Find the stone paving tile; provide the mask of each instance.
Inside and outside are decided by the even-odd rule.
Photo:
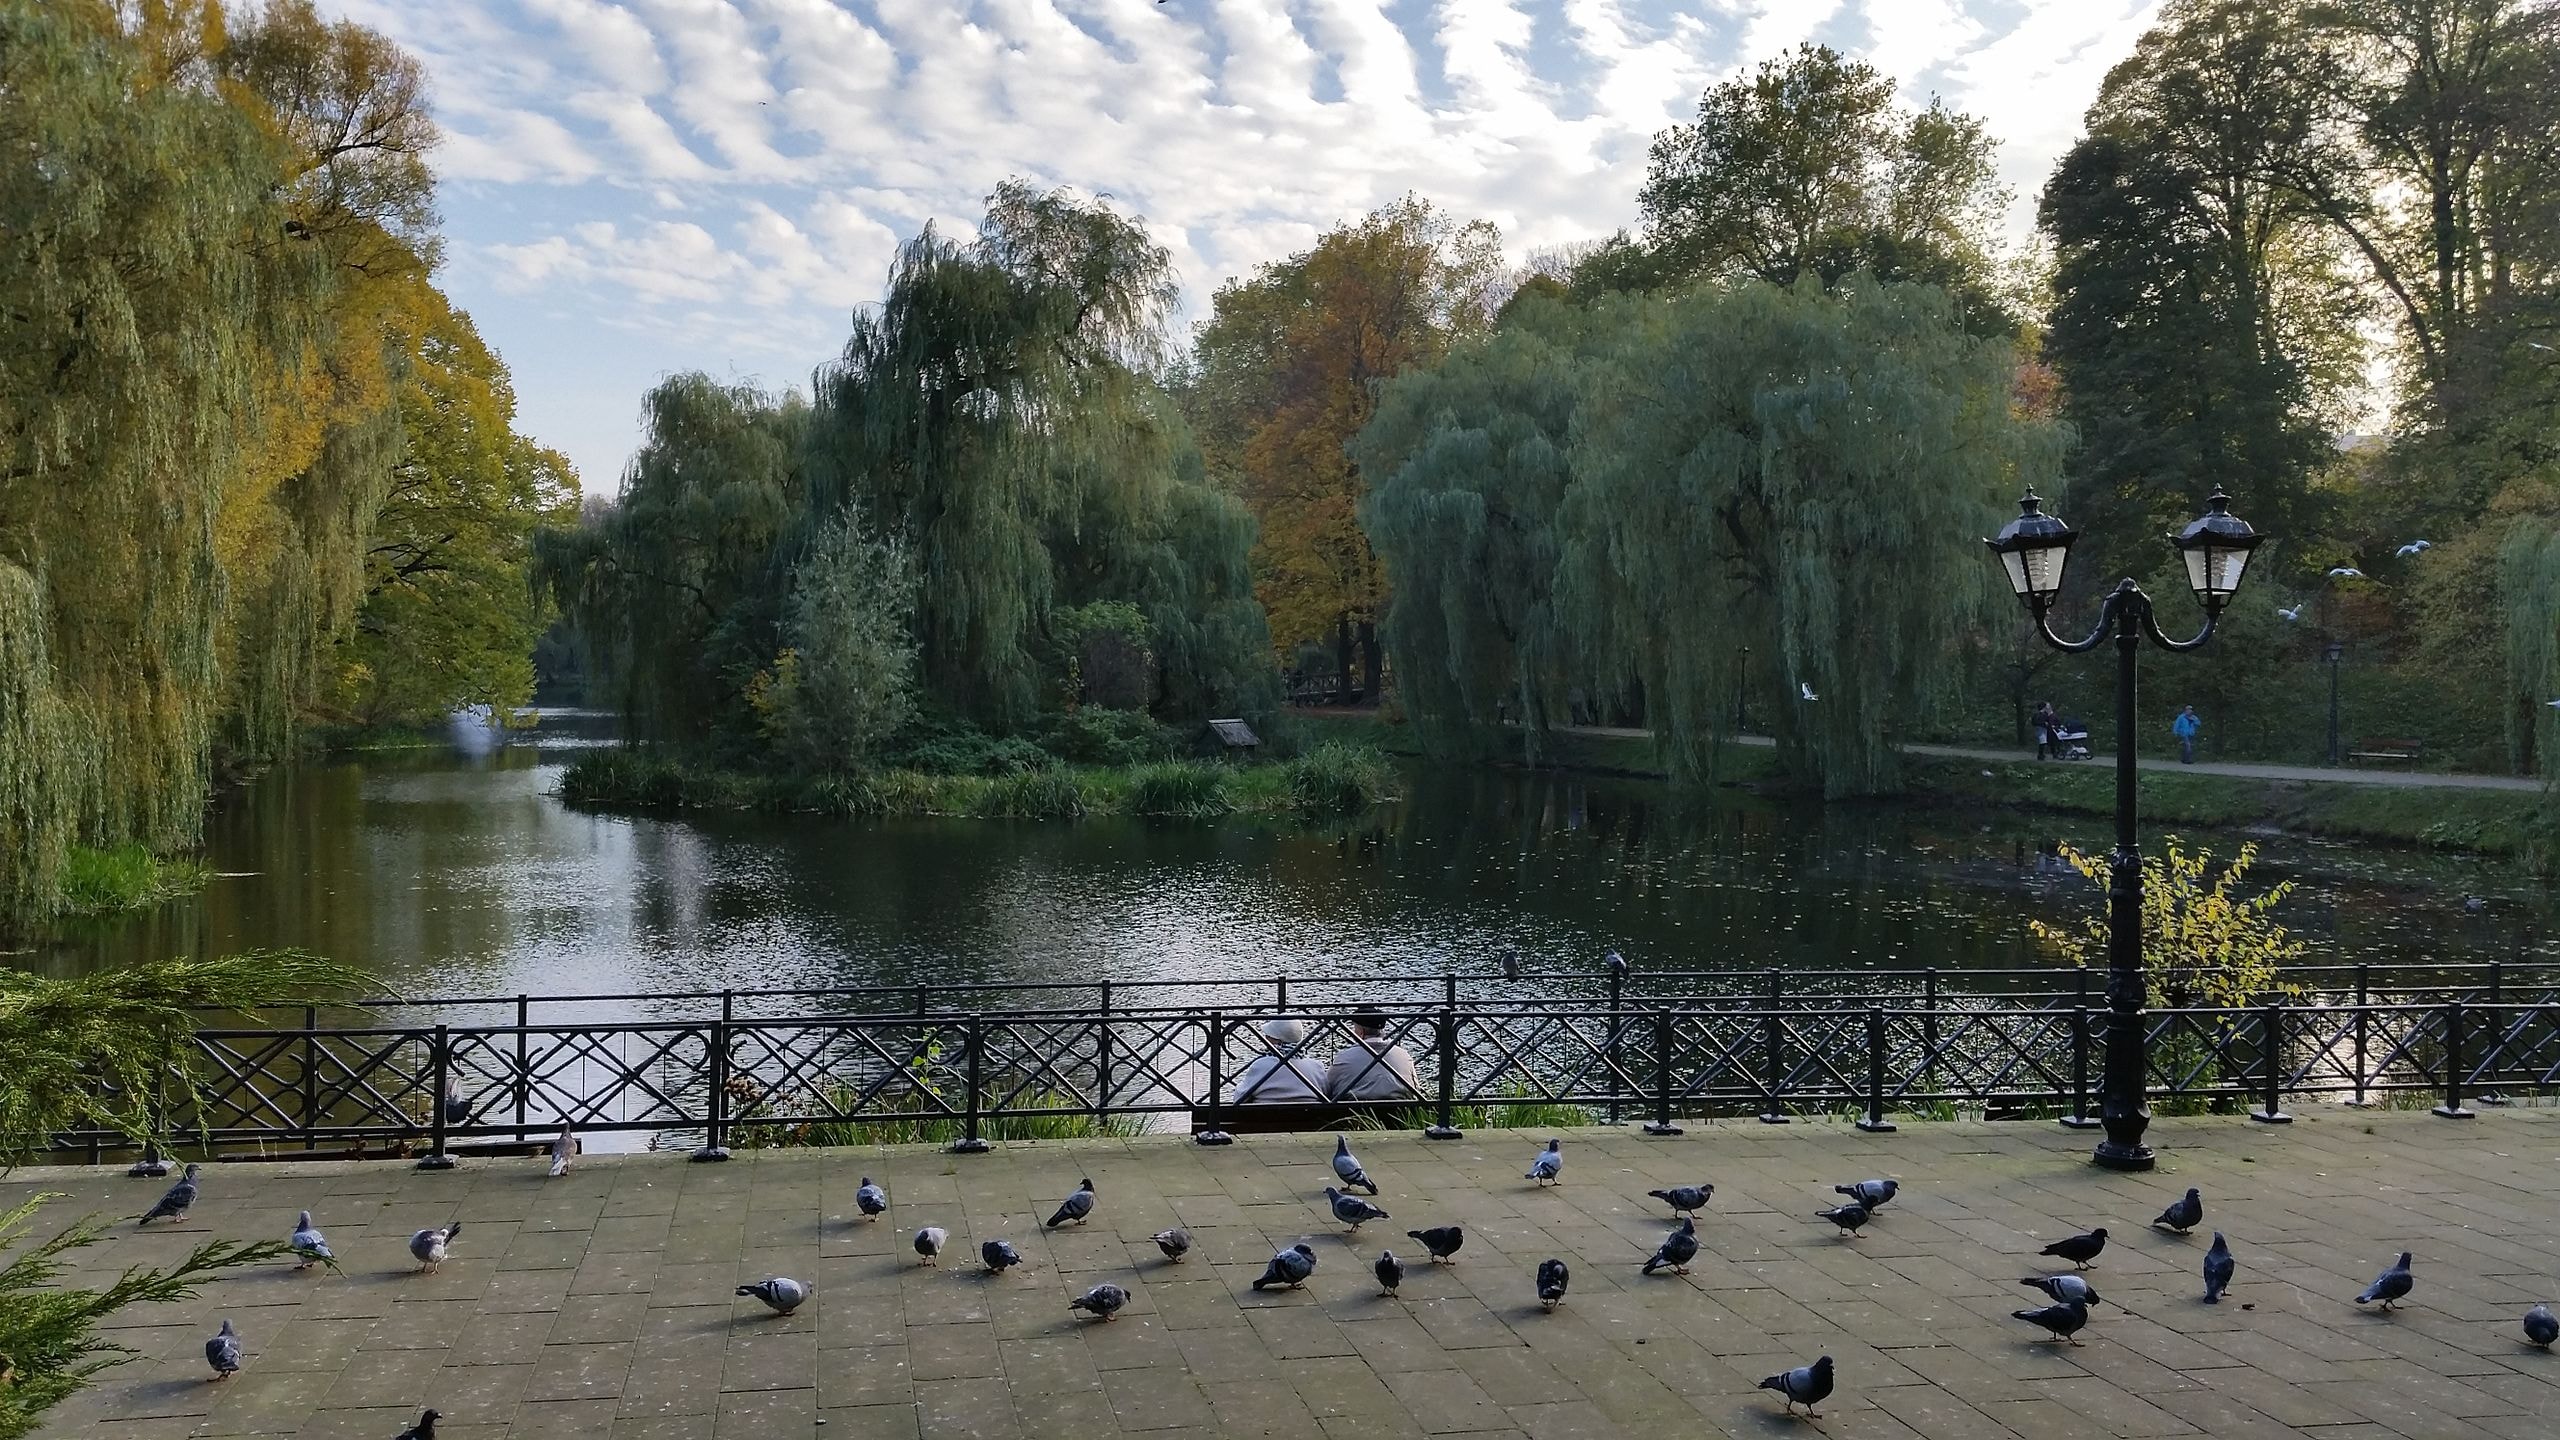
[[[1329,1137],[1254,1136],[1218,1151],[1171,1138],[1008,1144],[981,1158],[910,1147],[856,1152],[746,1152],[727,1167],[598,1155],[555,1183],[537,1165],[478,1162],[435,1174],[392,1163],[219,1165],[187,1227],[123,1228],[77,1258],[81,1280],[173,1260],[207,1237],[265,1234],[309,1204],[348,1260],[343,1277],[266,1266],[209,1284],[199,1298],[118,1316],[113,1334],[139,1356],[57,1411],[47,1433],[135,1440],[206,1436],[388,1437],[435,1404],[448,1440],[562,1435],[651,1440],[1059,1435],[1524,1436],[1802,1435],[1757,1377],[1827,1352],[1841,1371],[1824,1432],[1878,1440],[2176,1440],[2547,1440],[2560,1430],[2560,1358],[2521,1345],[2516,1319],[2533,1300],[2560,1299],[2560,1113],[2516,1108],[2458,1126],[2418,1114],[2312,1111],[2281,1131],[2207,1118],[2159,1122],[2160,1172],[2126,1177],[2087,1166],[2088,1137],[2038,1125],[1918,1124],[1875,1138],[1833,1123],[1695,1123],[1677,1140],[1603,1128],[1568,1134],[1565,1185],[1532,1189],[1517,1177],[1544,1134],[1490,1130],[1440,1144],[1402,1133],[1358,1137],[1392,1220],[1349,1235],[1322,1208]],[[2045,1344],[2012,1319],[2047,1240],[2101,1223],[2112,1242],[2089,1277],[2105,1296],[2078,1348]],[[49,1214],[133,1214],[149,1186],[104,1169],[21,1170],[0,1184],[0,1205],[40,1189],[67,1193]],[[1717,1184],[1691,1277],[1636,1273],[1670,1223],[1646,1189],[1703,1180]],[[1811,1219],[1840,1180],[1899,1177],[1902,1195],[1855,1241]],[[2359,1310],[2348,1299],[2402,1247],[2417,1251],[2418,1293],[2396,1315]],[[2213,1228],[2227,1232],[2242,1268],[2226,1304],[2199,1304],[2196,1267]],[[201,1338],[227,1315],[247,1338],[247,1371],[220,1386],[202,1378]],[[1250,1290],[1271,1250],[1304,1239],[1320,1261],[1303,1291]],[[816,1295],[793,1317],[773,1317],[732,1291],[776,1272],[810,1281]],[[2190,1183],[2204,1190],[2208,1223],[2190,1238],[2153,1233],[2141,1223]],[[428,1276],[405,1258],[408,1232],[460,1217],[454,1260]],[[1133,1305],[1109,1325],[1075,1316],[1064,1301],[1102,1277],[1132,1289]],[[1456,1221],[1470,1234],[1455,1266],[1424,1264],[1404,1230]],[[1534,1304],[1529,1271],[1551,1254],[1574,1267],[1571,1297],[1552,1315]],[[1086,1225],[1044,1229],[1056,1201],[1090,1175],[1102,1204]],[[974,1262],[978,1241],[1000,1234],[1024,1251],[1023,1270],[991,1278]],[[1380,1297],[1368,1267],[1383,1246],[1412,1264],[1401,1296]],[[907,1242],[928,1221],[953,1231],[943,1265],[918,1265]],[[887,1218],[860,1219],[851,1189],[867,1171],[892,1191]],[[1188,1262],[1165,1263],[1146,1236],[1177,1222],[1196,1234]]]

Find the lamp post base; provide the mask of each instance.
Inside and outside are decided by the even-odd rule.
[[[2093,1154],[2093,1162],[2100,1167],[2122,1172],[2148,1172],[2155,1168],[2156,1158],[2151,1148],[2141,1144],[2123,1145],[2110,1140],[2100,1142]]]

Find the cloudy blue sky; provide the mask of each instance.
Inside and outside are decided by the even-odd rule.
[[[1327,227],[1411,190],[1501,227],[1514,257],[1630,225],[1650,135],[1690,114],[1702,88],[1810,38],[1872,60],[1918,101],[1934,92],[1989,122],[2018,201],[2016,223],[2106,73],[2148,24],[2157,0],[1105,0],[322,0],[410,46],[428,65],[446,141],[437,158],[449,252],[444,282],[514,369],[523,428],[572,456],[591,491],[611,491],[637,435],[637,397],[661,375],[686,368],[798,387],[840,341],[849,309],[875,297],[894,245],[929,221],[964,230],[987,190],[1014,173],[1108,193],[1144,217],[1179,264],[1196,318],[1219,279],[1307,245]]]

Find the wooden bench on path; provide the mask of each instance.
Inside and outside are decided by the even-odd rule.
[[[2422,742],[2414,739],[2367,739],[2356,740],[2345,755],[2348,761],[2405,761],[2413,764],[2423,759],[2424,747]]]

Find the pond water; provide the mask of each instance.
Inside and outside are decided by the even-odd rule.
[[[563,768],[584,749],[612,742],[609,716],[552,711],[537,731],[497,744],[368,754],[282,769],[223,799],[208,821],[212,882],[202,894],[123,921],[85,926],[16,960],[59,973],[150,957],[296,945],[371,968],[401,994],[490,995],[1041,979],[1190,980],[1269,975],[1417,975],[1490,970],[1515,950],[1524,969],[1592,972],[1613,948],[1640,970],[1778,968],[1791,972],[2036,965],[2027,919],[2072,920],[2094,912],[2095,887],[2036,858],[2052,837],[2101,846],[2104,822],[1882,806],[1785,806],[1733,794],[1684,803],[1650,782],[1486,772],[1415,772],[1406,799],[1358,822],[1084,820],[1076,823],[925,820],[861,823],[738,814],[629,819],[572,812],[552,796]],[[2322,962],[2512,959],[2543,933],[2551,896],[2508,866],[2352,846],[2270,842],[2258,875],[2302,884],[2284,912]]]

